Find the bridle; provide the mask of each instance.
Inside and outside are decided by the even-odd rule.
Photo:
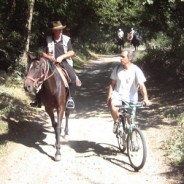
[[[49,76],[49,67],[50,69],[49,63],[46,59],[42,58],[40,58],[40,60],[35,59],[33,60],[32,61],[28,71],[28,75],[24,78],[29,79],[32,81],[33,81],[33,85],[37,92],[41,89],[41,87],[44,82],[45,81],[52,77],[54,74],[56,70],[56,67],[55,69]],[[40,71],[40,77],[36,78],[31,77],[29,74],[30,71],[33,66],[33,62],[39,62],[43,61],[44,65],[43,71],[41,68]]]

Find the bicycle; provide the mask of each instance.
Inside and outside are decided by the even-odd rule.
[[[139,109],[145,109],[149,108],[147,107],[142,103],[133,104],[125,102],[124,103],[124,104],[120,106],[115,106],[119,108],[119,122],[117,126],[116,135],[117,138],[120,151],[124,153],[127,148],[127,152],[129,159],[131,165],[134,169],[136,171],[140,170],[144,165],[146,161],[147,155],[147,149],[146,142],[144,136],[142,132],[138,127],[138,126],[135,122],[134,118],[133,111],[134,108]]]

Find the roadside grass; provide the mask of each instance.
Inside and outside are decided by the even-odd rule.
[[[171,162],[174,166],[179,166],[179,165],[184,167],[184,102],[184,95],[183,97],[184,92],[183,81],[184,79],[181,71],[184,66],[184,63],[180,61],[180,58],[176,58],[172,56],[171,52],[168,50],[162,50],[152,49],[154,50],[149,49],[148,51],[144,52],[137,52],[135,59],[137,63],[143,70],[151,84],[157,85],[159,90],[159,94],[154,94],[154,96],[159,96],[160,100],[160,109],[162,109],[162,113],[163,117],[169,121],[173,131],[169,139],[163,145],[167,152],[167,155]]]
[[[29,104],[34,97],[34,94],[29,94],[24,91],[23,84],[23,78],[20,73],[16,71],[12,73],[7,74],[3,71],[0,71],[0,97],[1,101],[0,106],[0,115],[1,113],[0,120],[0,157],[4,157],[2,156],[5,155],[7,151],[8,145],[11,141],[12,140],[16,140],[17,138],[18,137],[23,135],[23,128],[26,123],[30,123],[34,116],[34,114],[37,114],[37,110],[32,108],[31,108]],[[85,63],[90,59],[88,58],[98,58],[98,55],[88,49],[86,49],[86,54],[82,54],[81,52],[77,52],[75,57],[74,58],[74,68],[77,69],[81,69]]]
[[[23,85],[23,79],[18,78],[18,81],[16,77],[16,80],[14,74],[10,76],[4,74],[4,72],[0,71],[1,80],[0,83],[0,97],[1,101],[0,106],[0,115],[1,113],[0,120],[0,156],[2,157],[6,152],[9,141],[6,135],[10,136],[14,136],[16,139],[17,133],[16,134],[17,131],[15,127],[15,132],[10,132],[10,127],[12,122],[17,124],[23,121],[29,116],[27,115],[32,113],[30,108],[27,105],[29,101],[31,96],[26,96],[28,95],[24,92]]]
[[[183,166],[184,168],[184,129],[184,113],[182,113],[178,115],[177,116],[173,114],[168,114],[166,118],[170,121],[175,122],[176,122],[176,125],[172,132],[172,135],[169,140],[166,141],[165,147],[168,151],[168,157],[172,162],[175,166]]]

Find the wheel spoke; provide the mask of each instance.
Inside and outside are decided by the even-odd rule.
[[[119,126],[118,128],[116,137],[117,137],[119,148],[121,152],[124,152],[126,149],[126,135],[123,129],[123,127]]]
[[[131,136],[129,136],[128,141],[128,151],[129,159],[133,168],[138,169],[140,169],[144,166],[146,158],[146,145],[142,132],[137,128],[133,128],[133,130]]]

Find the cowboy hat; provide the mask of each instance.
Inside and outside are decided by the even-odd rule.
[[[67,26],[63,26],[61,22],[59,21],[52,21],[52,28],[50,29],[54,30],[63,29]]]

